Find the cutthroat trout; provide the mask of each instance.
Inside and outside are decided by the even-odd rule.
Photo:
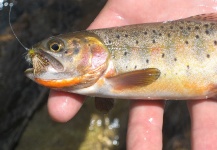
[[[216,14],[205,14],[183,19],[172,21],[151,23],[126,26],[69,33],[51,37],[35,45],[28,51],[27,60],[33,64],[33,68],[26,70],[27,76],[34,81],[43,86],[59,90],[91,96],[111,98],[138,99],[201,99],[215,97],[217,92],[217,21]]]

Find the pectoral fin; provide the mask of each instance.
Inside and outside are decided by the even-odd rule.
[[[113,108],[114,104],[114,99],[109,98],[105,98],[95,97],[95,105],[96,109],[105,114],[106,114]]]
[[[138,70],[121,74],[113,77],[108,78],[108,80],[114,88],[119,90],[124,89],[136,87],[143,87],[148,85],[154,82],[159,78],[160,74],[160,70],[159,70],[156,68],[149,68],[142,70]]]

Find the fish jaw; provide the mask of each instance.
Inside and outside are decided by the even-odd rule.
[[[72,90],[84,88],[88,87],[92,85],[100,78],[104,71],[106,67],[106,64],[104,64],[93,70],[92,70],[85,74],[81,76],[64,78],[60,79],[51,78],[47,79],[45,79],[39,76],[38,77],[34,75],[34,69],[32,68],[26,70],[25,72],[28,78],[29,78],[37,83],[46,87],[62,90],[64,91],[65,88],[69,88]],[[48,76],[49,72],[46,72],[41,75],[42,76]]]
[[[27,76],[28,77],[34,81],[36,81],[32,79],[34,78],[38,78],[49,79],[50,77],[53,78],[57,78],[56,74],[59,72],[63,72],[65,70],[63,65],[56,59],[45,52],[43,50],[39,49],[30,49],[26,57],[26,60],[30,63],[32,64],[33,68],[30,68],[25,71],[25,72]],[[61,78],[65,78],[67,77],[66,74],[60,73],[58,77],[58,79]]]
[[[34,70],[33,68],[29,68],[25,70],[25,75],[30,79],[34,81],[35,81],[34,72],[33,74]]]
[[[26,76],[37,83],[46,87],[53,88],[61,88],[69,86],[72,86],[80,83],[82,79],[82,78],[79,77],[75,78],[70,78],[58,79],[52,78],[54,79],[44,79],[42,76],[49,76],[46,72],[40,75],[40,76],[36,76],[34,73],[34,69],[32,68],[30,68],[25,71]]]

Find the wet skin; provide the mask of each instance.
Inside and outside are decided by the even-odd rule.
[[[119,26],[138,23],[152,22],[170,20],[178,19],[203,13],[217,12],[215,8],[217,6],[217,2],[205,0],[197,1],[198,0],[184,1],[179,0],[175,1],[169,0],[164,1],[150,0],[109,0],[104,8],[91,25],[90,25],[89,29],[93,29],[106,27]],[[153,149],[162,149],[162,133],[163,111],[163,101],[148,101],[144,100],[138,101],[133,100],[131,104],[128,126],[127,148],[130,150]],[[192,144],[192,149],[217,149],[217,144],[215,141],[217,138],[217,104],[216,100],[206,100],[190,101],[189,99],[188,103],[189,111],[191,116],[192,128],[191,140]],[[51,117],[55,120],[61,122],[65,122],[71,119],[78,111],[82,105],[84,97],[79,95],[61,92],[57,92],[52,90],[49,97],[48,106]]]

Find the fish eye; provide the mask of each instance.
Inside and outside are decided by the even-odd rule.
[[[53,43],[50,45],[50,49],[54,51],[59,51],[60,49],[60,45],[57,43]]]
[[[51,39],[48,43],[47,47],[51,50],[50,51],[54,52],[58,52],[62,50],[64,48],[64,44],[63,41],[62,41],[58,39]]]

